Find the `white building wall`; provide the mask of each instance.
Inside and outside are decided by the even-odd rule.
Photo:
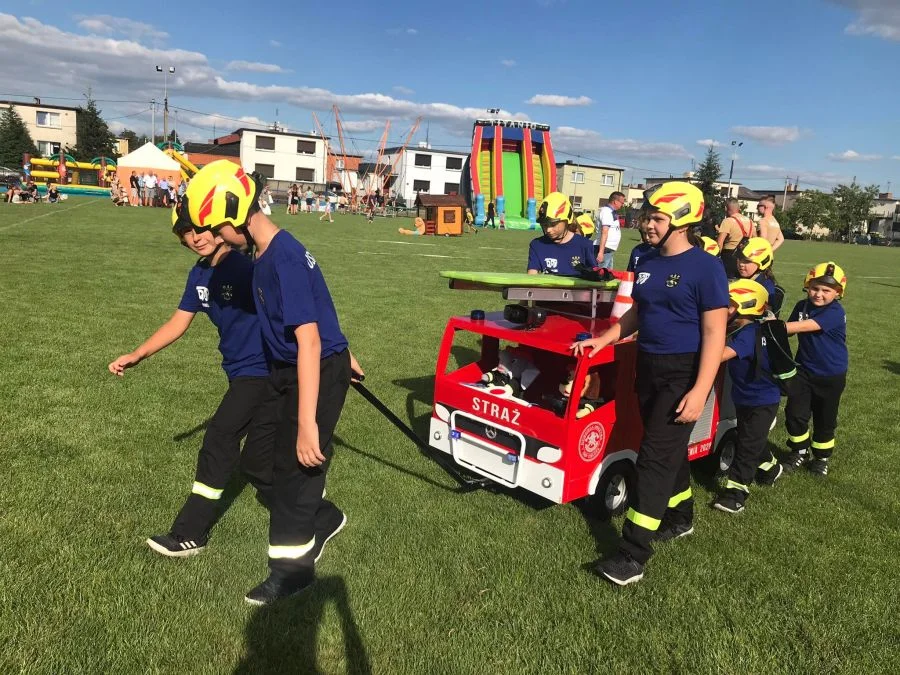
[[[12,104],[13,110],[17,112],[25,124],[32,139],[40,152],[45,155],[51,154],[49,145],[58,144],[69,150],[75,146],[77,141],[76,126],[77,111],[60,109],[52,106],[32,104]],[[1,104],[0,108],[6,108],[9,104]]]
[[[416,181],[428,182],[428,193],[438,195],[447,194],[445,188],[448,183],[458,186],[455,192],[461,193],[464,180],[462,166],[465,162],[467,155],[462,153],[456,154],[430,151],[426,148],[406,148],[406,150],[398,165],[394,191],[399,194],[409,203],[415,200],[416,192]],[[416,166],[415,161],[416,154],[423,154],[431,156],[431,167]],[[460,169],[447,169],[447,158],[454,158],[460,161]],[[390,163],[396,158],[395,154],[385,155],[385,162]]]
[[[283,134],[272,131],[256,131],[244,130],[241,135],[240,154],[241,164],[249,171],[257,170],[257,164],[274,166],[274,170],[271,179],[303,183],[312,182],[325,183],[325,147],[321,138]],[[313,154],[298,153],[298,140],[315,143],[315,150]],[[274,138],[274,150],[257,148],[257,137]],[[297,168],[312,169],[312,180],[305,179],[297,180]]]

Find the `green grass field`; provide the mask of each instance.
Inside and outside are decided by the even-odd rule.
[[[454,483],[353,391],[341,420],[328,494],[348,513],[349,525],[326,549],[314,590],[272,608],[252,609],[241,596],[266,575],[267,514],[246,488],[214,531],[208,550],[193,559],[164,560],[144,546],[145,537],[166,531],[191,484],[202,428],[225,389],[214,330],[203,316],[180,342],[118,379],[106,371],[107,362],[132,349],[175,310],[193,256],[175,242],[166,210],[114,208],[107,200],[72,199],[60,205],[0,207],[0,281],[4,295],[0,340],[0,672],[75,673],[195,672],[366,673],[577,673],[607,672],[776,673],[898,672],[900,579],[897,567],[900,533],[897,310],[900,298],[900,250],[788,241],[779,253],[776,270],[793,306],[809,264],[834,257],[849,274],[847,306],[851,366],[831,474],[825,481],[803,474],[785,477],[773,490],[756,489],[745,513],[731,517],[706,507],[711,494],[697,482],[696,534],[660,547],[641,583],[621,590],[598,579],[584,566],[614,548],[621,518],[610,524],[587,519],[575,505],[538,508],[505,492],[456,493]],[[449,291],[439,269],[523,270],[530,232],[491,232],[458,238],[402,237],[395,232],[400,221],[339,216],[332,226],[310,216],[287,217],[279,210],[275,217],[309,247],[323,267],[346,332],[376,395],[421,430],[427,419],[438,342],[448,315],[503,306],[498,295]],[[629,230],[616,263],[622,266],[636,235]],[[783,448],[784,432],[780,423],[771,440]]]

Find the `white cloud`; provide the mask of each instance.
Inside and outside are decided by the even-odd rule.
[[[703,139],[695,141],[698,146],[707,147],[707,148],[711,146],[715,148],[721,147],[723,144],[717,140],[711,139]]]
[[[406,33],[410,35],[414,35],[418,34],[418,30],[414,28],[407,28],[406,31]]]
[[[840,4],[855,10],[859,12],[857,18],[845,28],[845,34],[860,36],[871,36],[891,40],[900,41],[900,5],[894,0],[835,0]]]
[[[561,95],[543,94],[536,94],[525,102],[529,104],[556,107],[564,107],[587,106],[594,102],[588,97],[583,95],[578,97],[573,97]]]
[[[763,164],[736,166],[736,173],[741,180],[746,177],[775,179],[784,180],[787,176],[792,183],[798,178],[801,185],[827,189],[839,184],[849,184],[852,180],[852,176],[848,176],[831,172],[807,171],[799,169]]]
[[[502,65],[509,68],[513,67],[517,65],[516,61],[512,59],[503,59],[500,61],[501,65]]]
[[[386,33],[393,36],[398,36],[402,34],[411,35],[417,35],[419,31],[415,28],[410,27],[406,28],[394,27],[386,30]]]
[[[242,60],[232,60],[224,68],[230,71],[238,71],[262,73],[286,73],[291,71],[287,70],[276,64],[263,63],[259,62],[253,62]]]
[[[795,126],[791,127],[773,126],[734,126],[730,130],[737,134],[751,139],[767,145],[779,145],[797,141],[800,137],[801,133],[799,128]]]
[[[78,26],[96,35],[121,35],[134,40],[142,40],[161,41],[165,40],[170,36],[167,32],[160,30],[149,24],[122,17],[116,17],[109,15],[77,15],[76,18]]]
[[[893,160],[900,160],[900,155],[894,155],[890,158]]]
[[[690,154],[682,145],[673,143],[640,141],[633,139],[608,139],[603,137],[595,131],[565,126],[561,126],[553,130],[552,134],[554,146],[560,151],[574,154],[597,153],[605,153],[624,156],[647,158],[690,158]]]
[[[270,39],[269,41],[269,45],[275,48],[279,48],[282,47],[282,43],[278,40]]]
[[[412,89],[401,85],[397,85],[392,87],[392,91],[402,95],[411,96],[416,92]]]
[[[385,125],[384,121],[372,120],[351,120],[343,122],[343,127],[345,131],[363,133],[370,132],[379,129],[383,129]]]
[[[827,158],[833,161],[845,162],[876,161],[882,159],[882,156],[877,154],[863,154],[851,149],[845,151],[840,153],[829,153]]]

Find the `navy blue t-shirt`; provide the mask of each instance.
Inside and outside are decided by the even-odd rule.
[[[756,379],[756,366],[755,362],[757,341],[759,337],[760,327],[758,323],[750,323],[727,337],[726,344],[736,352],[737,356],[726,362],[732,383],[732,397],[735,404],[741,406],[760,406],[778,404],[781,396],[779,387],[771,378],[771,372],[765,344],[760,351],[760,377]]]
[[[640,260],[632,295],[637,307],[639,320],[638,345],[641,350],[655,354],[677,354],[698,352],[701,344],[701,316],[703,312],[729,306],[728,283],[722,263],[699,248],[693,247],[678,255],[664,256],[656,252]]]
[[[591,241],[579,234],[574,233],[572,239],[563,244],[555,244],[546,235],[532,240],[529,247],[528,270],[536,270],[544,274],[554,274],[564,276],[579,276],[575,266],[581,264],[591,267],[596,267],[596,262]]]
[[[629,261],[626,271],[634,272],[636,267],[641,259],[655,250],[653,246],[647,243],[642,242],[633,248],[630,254]]]
[[[183,296],[177,308],[190,313],[205,313],[216,327],[219,335],[219,349],[223,357],[222,366],[229,379],[240,376],[266,376],[268,372],[263,346],[260,326],[252,296],[252,284],[253,264],[248,258],[237,251],[231,251],[224,256],[214,268],[207,259],[201,259],[190,271]]]
[[[346,350],[349,344],[341,331],[333,301],[320,268],[312,255],[287,231],[281,230],[275,235],[265,252],[256,259],[253,276],[254,296],[267,354],[274,361],[296,363],[298,346],[294,332],[297,326],[316,322],[321,341],[321,359]]]
[[[814,375],[825,377],[839,375],[848,371],[849,358],[846,342],[846,314],[841,304],[836,300],[822,307],[816,307],[807,300],[801,300],[796,305],[790,315],[789,322],[813,319],[823,330],[812,332],[798,333],[798,348],[796,360],[805,370]]]

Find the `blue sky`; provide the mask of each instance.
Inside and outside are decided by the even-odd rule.
[[[153,68],[157,64],[177,67],[169,82],[170,107],[178,109],[179,132],[194,141],[236,128],[278,120],[293,130],[311,131],[314,109],[330,134],[335,128],[327,113],[334,101],[341,106],[356,150],[372,152],[387,118],[392,121],[391,142],[400,141],[418,114],[427,118],[415,140],[424,140],[426,127],[434,146],[465,148],[469,142],[472,119],[489,107],[501,107],[507,116],[550,123],[559,157],[626,166],[628,179],[688,170],[706,151],[701,141],[721,143],[727,172],[731,139],[742,141],[734,177],[752,187],[777,189],[789,173],[804,186],[826,187],[853,178],[900,192],[900,103],[895,74],[900,55],[900,0],[769,0],[716,2],[647,0],[634,8],[587,0],[537,0],[437,3],[396,0],[390,3],[347,1],[340,3],[272,2],[251,16],[246,2],[191,3],[33,2],[19,4],[16,14],[0,14],[0,58],[4,64],[17,63],[26,52],[30,66],[0,71],[0,99],[18,95],[65,103],[90,89],[115,129],[150,130],[149,99],[162,99],[162,78]]]

